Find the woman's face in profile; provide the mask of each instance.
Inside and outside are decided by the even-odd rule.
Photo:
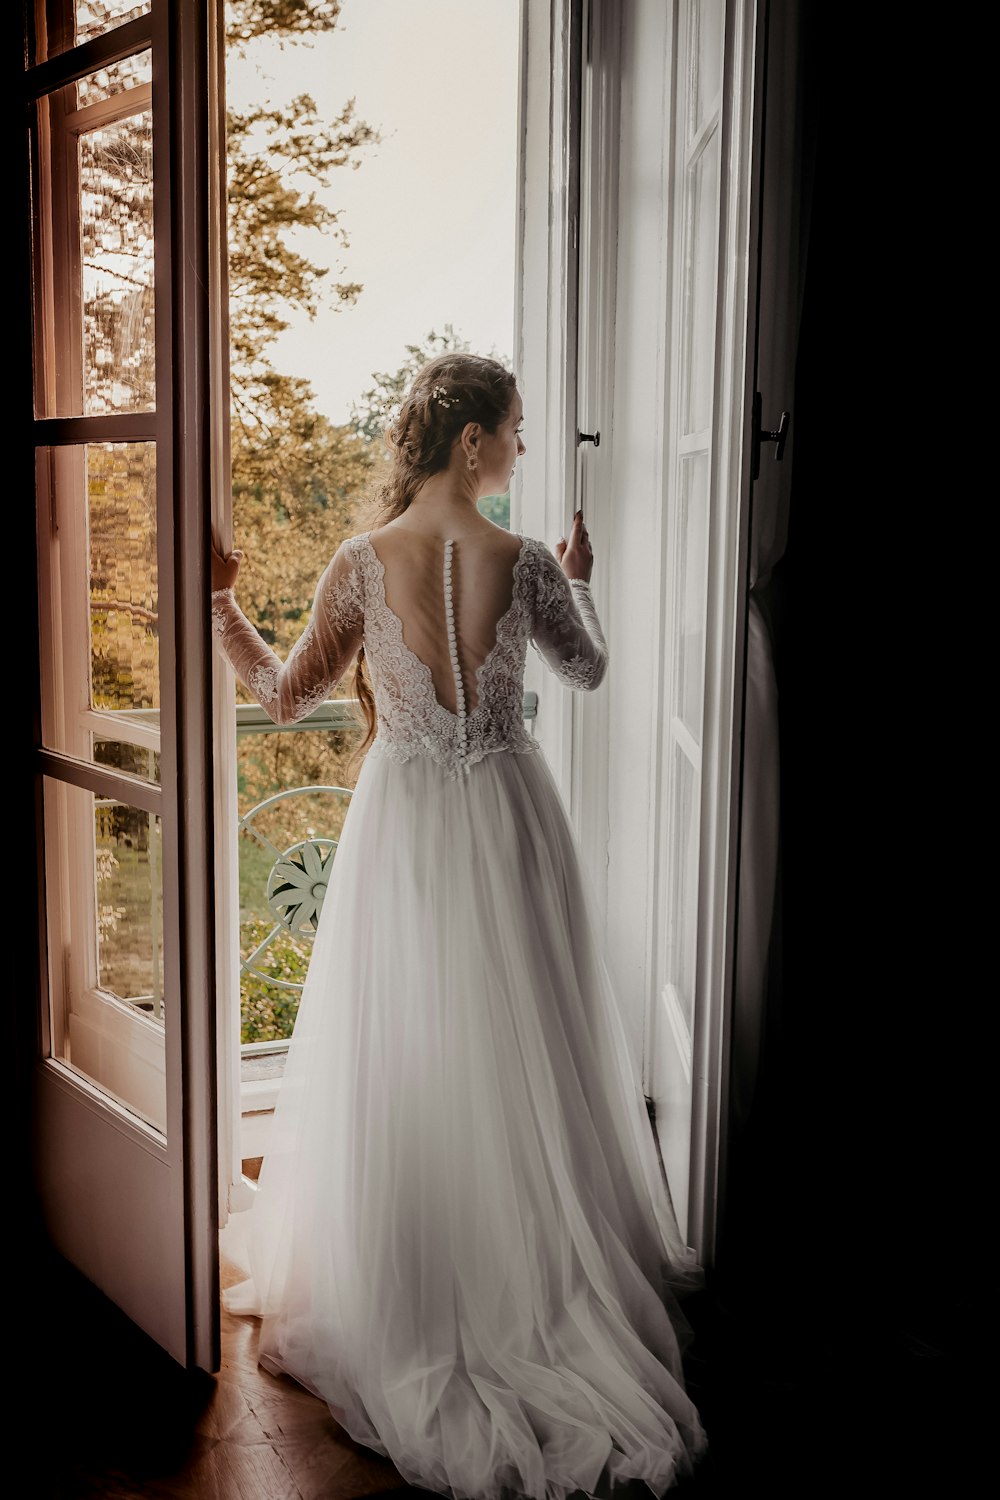
[[[520,393],[515,389],[506,415],[494,434],[483,431],[479,446],[479,477],[481,494],[503,494],[508,490],[517,458],[524,454],[526,449],[521,436],[523,417],[523,403]]]

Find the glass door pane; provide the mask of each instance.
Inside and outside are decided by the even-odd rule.
[[[34,270],[36,311],[35,408],[39,418],[153,410],[155,385],[151,52],[147,49],[43,95],[33,107],[35,234]]]
[[[152,0],[34,0],[33,62],[39,62],[55,56],[83,43],[102,36],[128,22],[149,14]]]
[[[66,1064],[165,1138],[167,1130],[166,1105],[162,844],[160,819],[143,808],[48,777],[44,780],[50,980],[49,999],[50,1056]]]
[[[161,697],[156,502],[156,449],[153,443],[103,443],[39,449],[36,455],[39,494],[48,502],[40,516],[42,532],[54,526],[55,538],[43,534],[42,646],[43,658],[42,733],[45,747],[158,783]]]

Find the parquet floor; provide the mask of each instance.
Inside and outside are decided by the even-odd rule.
[[[350,1440],[320,1401],[286,1378],[272,1376],[257,1366],[258,1321],[221,1313],[222,1365],[216,1376],[183,1371],[66,1264],[43,1249],[33,1260],[30,1277],[36,1308],[26,1365],[17,1375],[23,1410],[17,1429],[37,1436],[25,1446],[25,1467],[12,1493],[37,1500],[307,1500],[427,1500],[427,1493],[407,1487],[392,1464]],[[223,1285],[239,1279],[243,1273],[223,1260]]]
[[[222,1312],[222,1367],[215,1376],[184,1371],[62,1261],[43,1248],[19,1264],[7,1382],[14,1389],[14,1420],[10,1428],[7,1492],[22,1500],[428,1500],[427,1493],[407,1488],[391,1464],[351,1441],[321,1402],[287,1379],[272,1377],[256,1365],[258,1323]],[[712,1451],[698,1473],[664,1500],[764,1497],[768,1500],[855,1500],[900,1495],[960,1500],[977,1492],[958,1477],[973,1448],[961,1438],[969,1393],[937,1350],[905,1344],[881,1351],[869,1332],[843,1361],[812,1340],[807,1326],[778,1325],[770,1307],[754,1332],[742,1320],[731,1322],[706,1306],[690,1353],[689,1386],[706,1423]],[[223,1261],[224,1284],[243,1274]]]
[[[273,1377],[256,1366],[257,1321],[222,1313],[222,1366],[216,1377],[182,1370],[84,1284],[74,1284],[75,1274],[58,1269],[56,1286],[72,1299],[69,1320],[59,1311],[59,1292],[48,1306],[53,1338],[60,1333],[67,1346],[63,1358],[52,1363],[46,1398],[58,1399],[58,1419],[46,1436],[44,1416],[36,1422],[41,1440],[29,1458],[24,1487],[14,1493],[46,1500],[311,1500],[354,1500],[406,1489],[393,1465],[353,1442],[332,1419],[325,1405],[287,1379]],[[223,1263],[223,1282],[239,1279],[239,1273]],[[61,1390],[51,1389],[51,1375],[61,1368]]]

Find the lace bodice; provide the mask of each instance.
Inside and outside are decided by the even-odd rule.
[[[404,761],[418,755],[429,756],[457,777],[488,754],[500,751],[523,753],[538,749],[523,723],[523,683],[527,646],[530,641],[552,672],[565,684],[578,691],[595,689],[604,677],[609,655],[588,583],[567,578],[548,546],[523,536],[513,569],[511,603],[496,625],[496,640],[473,674],[476,702],[469,708],[462,668],[463,643],[457,628],[453,591],[454,574],[461,571],[462,540],[445,542],[441,582],[441,628],[454,678],[455,710],[440,703],[430,667],[405,644],[404,622],[386,603],[385,567],[366,532],[344,541],[318,581],[308,627],[283,663],[238,607],[232,589],[212,595],[213,630],[234,671],[276,724],[290,724],[305,717],[330,695],[364,646],[373,684],[379,730],[369,753]]]

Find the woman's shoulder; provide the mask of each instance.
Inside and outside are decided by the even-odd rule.
[[[480,555],[491,556],[498,560],[520,562],[522,566],[534,564],[534,570],[550,567],[562,572],[550,544],[531,534],[514,531],[491,523],[492,532],[483,531],[478,537],[478,542],[486,544]],[[366,564],[380,555],[370,540],[374,532],[370,529],[356,531],[341,540],[330,563],[349,564]],[[412,551],[415,541],[419,543],[423,538],[411,529],[399,528],[400,534],[399,541],[404,550]],[[378,530],[383,544],[396,543],[395,530],[390,523]],[[440,545],[434,536],[428,536],[427,540],[433,547]]]
[[[521,539],[521,593],[534,612],[553,620],[563,617],[570,606],[574,589],[550,545],[536,537],[525,535]]]
[[[480,554],[493,565],[499,565],[503,570],[513,565],[520,575],[537,573],[548,557],[554,562],[554,557],[547,545],[530,534],[517,532],[492,523],[493,534],[484,532],[479,541],[485,543]]]
[[[370,533],[366,530],[353,533],[340,541],[330,561],[331,566],[356,565],[365,560],[368,550],[366,546]]]
[[[533,564],[536,571],[546,571],[549,567],[553,567],[562,573],[552,548],[548,543],[530,534],[520,534],[522,558]]]
[[[359,532],[342,539],[327,562],[317,585],[318,592],[328,599],[335,598],[339,600],[349,598],[359,603],[363,601],[374,555],[364,544],[368,534]]]

